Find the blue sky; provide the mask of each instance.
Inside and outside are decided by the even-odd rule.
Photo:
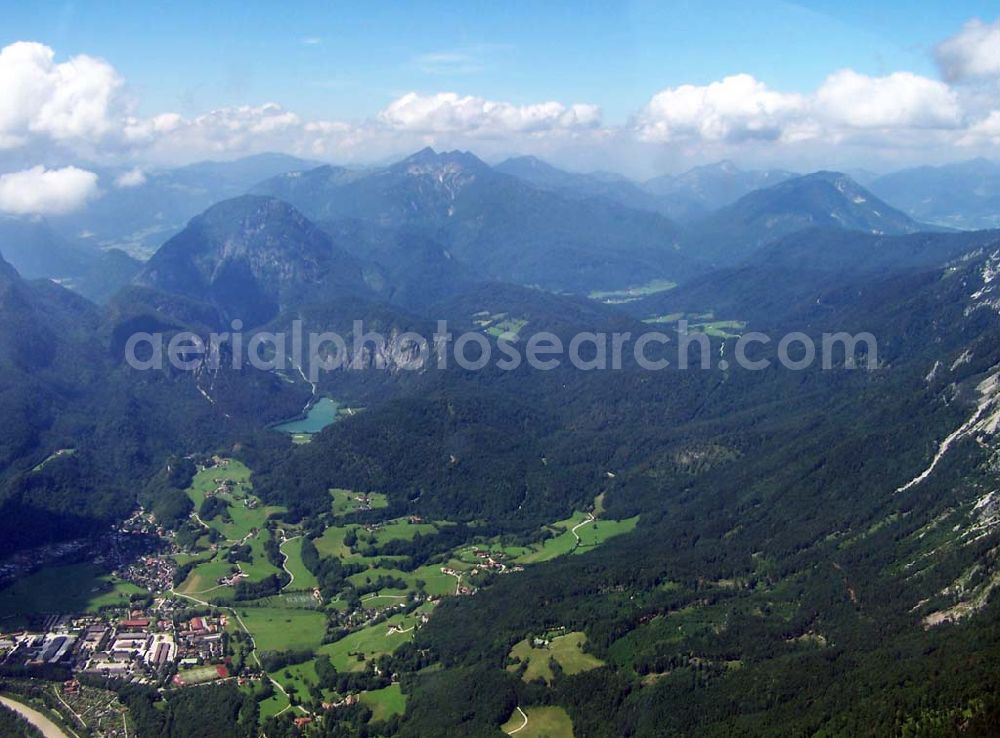
[[[168,109],[191,115],[221,106],[274,101],[307,116],[355,119],[373,114],[396,96],[410,90],[433,92],[443,89],[518,103],[546,100],[576,100],[601,105],[609,122],[621,122],[656,90],[684,83],[704,84],[736,72],[746,72],[776,88],[803,92],[817,86],[829,72],[845,67],[873,75],[901,69],[935,76],[931,48],[973,16],[991,20],[998,7],[984,2],[790,3],[765,1],[697,3],[491,2],[309,2],[303,3],[177,2],[157,8],[148,3],[11,3],[5,9],[0,45],[19,40],[39,40],[62,55],[89,54],[106,59],[124,75],[146,114]]]
[[[745,166],[779,166],[793,170],[869,168],[877,171],[996,155],[1000,147],[1000,9],[984,2],[726,2],[435,2],[214,2],[216,3],[58,2],[8,3],[0,30],[0,173],[20,173],[50,184],[64,177],[86,187],[82,174],[54,175],[50,169],[118,167],[125,187],[152,167],[278,151],[322,161],[361,165],[397,158],[424,146],[470,149],[491,162],[513,154],[535,154],[572,170],[606,169],[647,177],[726,158]]]

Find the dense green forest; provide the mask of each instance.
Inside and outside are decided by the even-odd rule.
[[[776,332],[802,331],[820,344],[823,333],[867,331],[879,337],[877,356],[833,357],[833,369],[782,370],[774,342],[754,346],[751,358],[773,362],[763,371],[711,367],[650,372],[631,359],[610,371],[462,369],[405,373],[392,367],[324,376],[316,389],[364,408],[297,444],[269,424],[299,415],[315,389],[294,377],[239,368],[212,375],[131,371],[115,355],[129,329],[207,330],[222,323],[218,305],[137,288],[123,292],[105,312],[54,288],[5,276],[1,403],[12,419],[1,431],[3,550],[97,532],[142,504],[183,541],[197,540],[188,489],[201,454],[223,451],[253,469],[253,492],[302,530],[301,561],[325,598],[344,597],[347,607],[466,543],[499,537],[520,546],[541,541],[540,527],[600,504],[610,520],[638,519],[634,532],[506,576],[482,577],[474,596],[444,598],[410,644],[349,674],[318,658],[312,705],[323,694],[378,690],[398,682],[406,712],[378,721],[365,703],[337,708],[310,732],[330,736],[498,735],[516,709],[560,708],[578,736],[759,735],[989,735],[1000,713],[997,535],[992,499],[1000,455],[991,429],[972,425],[922,478],[942,440],[993,406],[988,381],[1000,365],[1000,319],[993,307],[969,303],[990,290],[988,252],[950,261],[960,249],[987,241],[937,237],[891,243],[910,256],[895,270],[877,260],[854,272],[834,258],[837,279],[785,280],[800,243],[728,280],[724,316]],[[178,690],[114,684],[141,736],[246,736],[256,734],[260,697],[227,685]],[[490,285],[470,296],[451,296],[433,308],[459,327],[476,328],[473,316],[482,310],[566,337],[580,331],[644,330],[640,314],[526,288]],[[377,541],[345,533],[344,545],[354,554],[393,561],[394,574],[351,581],[364,567],[320,552],[316,542],[333,522],[330,489],[383,493],[386,507],[347,514],[350,524],[375,524],[410,515],[449,523],[404,540]],[[243,604],[276,596],[289,581],[275,528],[266,521],[259,555],[248,546],[229,550],[230,565],[258,555],[279,572],[235,586],[234,601]],[[554,655],[535,678],[514,649],[554,632],[575,634],[591,668],[568,668]],[[363,305],[380,326],[398,329],[428,325],[404,309],[376,300]],[[270,327],[359,305],[350,295],[341,304],[266,311]],[[309,650],[261,651],[268,670],[304,663]],[[299,735],[291,712],[263,721],[266,736]],[[708,357],[732,356],[735,338],[717,332],[705,338]],[[31,321],[51,333],[40,355],[20,335]],[[323,644],[337,643],[349,630],[328,613]],[[207,522],[226,515],[226,504],[207,500],[196,509]],[[761,292],[785,306],[760,318]],[[708,299],[693,288],[683,300]]]

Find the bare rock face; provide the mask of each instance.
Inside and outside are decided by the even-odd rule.
[[[186,229],[166,243],[154,256],[136,279],[137,284],[209,302],[227,319],[242,319],[247,326],[265,322],[290,305],[348,295],[370,295],[360,263],[333,243],[331,238],[286,202],[266,197],[245,196],[218,204],[191,221]]]

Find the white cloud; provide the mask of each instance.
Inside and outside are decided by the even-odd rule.
[[[377,121],[388,129],[432,133],[456,133],[498,135],[506,133],[533,133],[558,130],[577,130],[597,127],[600,123],[600,110],[597,106],[584,104],[565,105],[558,102],[546,102],[521,106],[448,92],[426,95],[410,92],[391,103],[377,115]]]
[[[1000,77],[1000,19],[988,25],[977,18],[967,22],[959,33],[945,40],[936,47],[935,55],[943,74],[947,80],[957,82],[978,78]]]
[[[27,170],[0,175],[0,211],[15,214],[29,214],[50,215],[66,213],[77,209],[98,194],[98,178],[95,173],[70,166],[65,168],[48,170],[40,165]]]
[[[117,176],[114,181],[115,186],[119,188],[130,188],[143,185],[148,180],[142,169],[136,167]]]
[[[657,143],[690,142],[705,144],[744,144],[749,141],[791,143],[819,140],[838,142],[851,138],[864,139],[871,143],[874,132],[906,137],[912,146],[911,132],[950,130],[962,127],[964,117],[957,93],[944,83],[903,71],[875,78],[851,70],[841,70],[830,75],[811,95],[776,91],[750,75],[739,74],[702,86],[686,85],[666,89],[656,94],[634,120],[634,132],[641,141]]]
[[[20,169],[39,161],[99,161],[127,169],[138,162],[171,164],[273,151],[353,163],[379,161],[426,146],[473,149],[486,156],[522,152],[543,155],[571,151],[573,157],[602,158],[612,167],[616,158],[682,157],[785,157],[782,163],[814,154],[837,166],[845,152],[856,161],[866,156],[949,157],[959,144],[986,152],[998,144],[1000,121],[1000,74],[1000,23],[971,22],[935,50],[946,78],[982,84],[951,84],[903,71],[874,77],[847,69],[832,73],[815,91],[778,90],[748,74],[735,74],[704,85],[678,85],[656,92],[626,125],[605,126],[598,105],[553,101],[524,104],[450,92],[403,94],[365,120],[308,120],[274,102],[220,108],[195,116],[166,111],[143,118],[135,114],[121,75],[108,63],[85,54],[58,61],[55,51],[41,43],[19,42],[0,48],[0,150],[19,149],[8,157],[8,168]],[[505,47],[472,45],[433,51],[410,60],[428,74],[470,74]],[[117,177],[115,187],[136,186],[145,174],[139,169]],[[323,41],[319,36],[295,39],[308,46]]]
[[[972,146],[984,144],[990,146],[1000,146],[1000,110],[995,110],[990,112],[988,116],[970,126],[965,136],[958,142],[965,146]]]
[[[829,76],[815,94],[816,114],[827,124],[852,128],[919,128],[955,128],[961,124],[962,114],[956,93],[944,83],[907,72],[897,72],[883,77],[873,77],[850,70],[841,70]]]
[[[0,108],[0,148],[10,148],[21,145],[36,135],[59,141],[78,139],[94,140],[103,138],[116,130],[117,110],[125,104],[119,98],[124,81],[109,64],[89,56],[79,55],[61,63],[55,63],[53,49],[38,43],[17,42],[0,49],[0,87],[4,92],[4,100]]]
[[[737,74],[704,86],[684,85],[659,91],[640,112],[636,121],[636,132],[641,140],[649,142],[667,142],[686,139],[700,139],[708,141],[736,141],[750,139],[776,140],[793,133],[795,121],[801,118],[807,102],[800,94],[777,92],[748,74]]]
[[[126,132],[131,141],[145,145],[148,152],[166,159],[173,152],[183,151],[202,156],[224,153],[237,153],[272,149],[286,150],[302,143],[305,126],[299,116],[274,103],[267,103],[259,106],[240,106],[220,108],[192,118],[184,118],[175,114],[166,114],[145,120],[132,120]]]

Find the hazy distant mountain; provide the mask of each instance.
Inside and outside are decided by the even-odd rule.
[[[919,223],[875,196],[845,175],[837,172],[818,172],[786,180],[776,185],[751,192],[733,203],[692,224],[686,239],[686,247],[699,257],[718,263],[732,263],[764,245],[791,233],[812,227],[831,227],[877,234],[897,235],[935,229]]]
[[[774,185],[798,175],[782,170],[742,170],[730,161],[726,160],[712,164],[696,167],[678,175],[664,175],[646,181],[643,186],[646,191],[673,202],[675,209],[686,208],[683,219],[690,219],[730,204],[752,191]]]
[[[963,255],[1000,248],[1000,231],[955,232],[947,233],[920,232],[907,235],[882,235],[827,227],[806,229],[787,235],[751,254],[740,263],[696,278],[672,291],[647,297],[621,307],[639,318],[678,313],[699,314],[711,312],[719,319],[749,320],[756,328],[775,325],[792,312],[813,307],[824,311],[822,304],[831,302],[830,294],[847,285],[855,286],[940,266]],[[849,292],[836,298],[847,301],[853,299]]]
[[[657,278],[679,278],[697,269],[677,248],[678,227],[659,214],[636,210],[599,197],[585,200],[529,185],[523,180],[495,170],[471,154],[457,151],[441,153],[426,149],[391,166],[361,172],[330,167],[279,176],[259,185],[254,191],[286,200],[326,227],[334,221],[347,218],[364,221],[391,230],[422,231],[451,257],[483,278],[578,292],[639,284]]]
[[[53,228],[66,237],[82,239],[101,248],[117,247],[145,259],[168,238],[182,229],[188,220],[217,202],[246,193],[252,185],[266,178],[289,171],[312,168],[316,163],[281,154],[262,154],[227,162],[202,162],[174,169],[135,173],[135,181],[124,185],[121,178],[128,173],[123,170],[98,170],[103,194],[78,212],[50,219]]]
[[[929,166],[906,169],[877,178],[870,185],[871,190],[919,220],[965,229],[1000,227],[1000,163],[980,158],[975,160],[935,167]]]
[[[224,319],[241,318],[247,326],[266,322],[288,305],[330,299],[345,295],[370,294],[360,262],[334,244],[329,236],[288,204],[274,199],[247,195],[217,204],[191,221],[182,232],[170,240],[152,257],[136,280],[137,284],[207,302],[218,308]]]
[[[534,156],[522,156],[508,159],[495,166],[495,170],[521,179],[536,187],[562,193],[567,196],[585,198],[602,197],[632,208],[658,212],[673,218],[674,212],[669,199],[655,195],[623,176],[604,173],[580,173],[570,172],[557,168]]]
[[[54,280],[96,302],[103,302],[119,288],[130,281],[142,265],[121,251],[115,250],[102,251],[82,242],[73,242],[57,234],[46,220],[34,218],[0,217],[0,250],[21,276],[27,279],[45,278]]]

